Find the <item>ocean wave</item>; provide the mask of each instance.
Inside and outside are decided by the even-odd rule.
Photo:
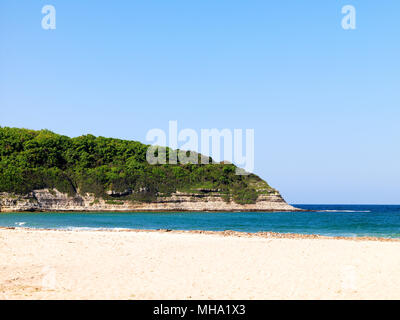
[[[58,229],[60,229],[68,231],[99,231],[105,228],[95,227],[72,227],[68,226],[70,227],[63,227]]]
[[[318,210],[318,212],[337,212],[354,213],[369,213],[372,211],[368,210]]]
[[[22,226],[26,224],[26,222],[16,222],[15,225],[20,226]]]

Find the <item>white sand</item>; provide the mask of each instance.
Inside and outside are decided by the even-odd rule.
[[[400,299],[400,242],[360,241],[328,239],[270,239],[258,237],[242,237],[214,235],[146,232],[36,231],[1,229],[0,234],[0,299],[349,299]]]

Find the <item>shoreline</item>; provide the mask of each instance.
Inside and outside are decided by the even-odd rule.
[[[81,230],[73,230],[50,228],[39,228],[17,227],[0,227],[0,230],[12,230],[35,231],[69,232],[74,232],[78,233],[83,232],[92,232],[94,233],[99,232],[122,233],[144,233],[177,234],[211,235],[224,237],[247,238],[276,239],[292,239],[299,240],[303,239],[322,240],[339,240],[354,241],[358,242],[363,241],[388,242],[400,242],[400,238],[390,238],[366,236],[358,237],[332,236],[327,236],[316,234],[281,233],[277,232],[270,232],[266,231],[260,232],[245,232],[229,230],[221,231],[197,230],[181,230],[159,229],[132,229],[116,228],[112,229],[102,228],[97,228]]]
[[[248,212],[263,213],[276,213],[280,212],[284,213],[299,212],[318,212],[314,210],[296,208],[293,210],[276,209],[266,210],[249,209],[237,210],[191,210],[169,209],[162,210],[160,209],[137,209],[115,210],[113,209],[91,210],[34,210],[16,211],[12,210],[8,211],[0,208],[0,215],[3,213],[67,213],[125,213],[183,213],[244,213]]]

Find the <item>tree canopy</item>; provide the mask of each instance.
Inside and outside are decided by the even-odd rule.
[[[74,138],[56,134],[48,130],[39,131],[5,127],[0,127],[0,192],[5,192],[19,194],[26,194],[34,190],[48,188],[72,195],[77,194],[91,193],[108,200],[114,196],[110,191],[122,193],[130,191],[122,197],[137,201],[152,201],[158,196],[167,196],[177,191],[197,193],[208,192],[212,190],[218,190],[224,197],[228,201],[232,200],[239,203],[254,203],[260,193],[268,193],[274,191],[267,183],[255,175],[241,176],[235,174],[236,167],[232,164],[217,163],[203,164],[176,164],[150,165],[146,160],[146,153],[149,146],[136,141],[132,141],[86,135]]]

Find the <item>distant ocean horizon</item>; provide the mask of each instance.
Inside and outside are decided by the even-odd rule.
[[[400,238],[400,205],[346,205],[322,204],[318,205],[292,204],[296,207],[313,211],[305,212],[222,212],[217,213],[211,212],[192,212],[142,213],[138,212],[132,213],[35,213],[0,213],[0,227],[19,227],[39,229],[82,230],[137,229],[155,230],[159,229],[221,231],[230,230],[242,232],[270,232],[308,234],[315,234],[327,236],[359,237],[366,236],[388,238]]]

